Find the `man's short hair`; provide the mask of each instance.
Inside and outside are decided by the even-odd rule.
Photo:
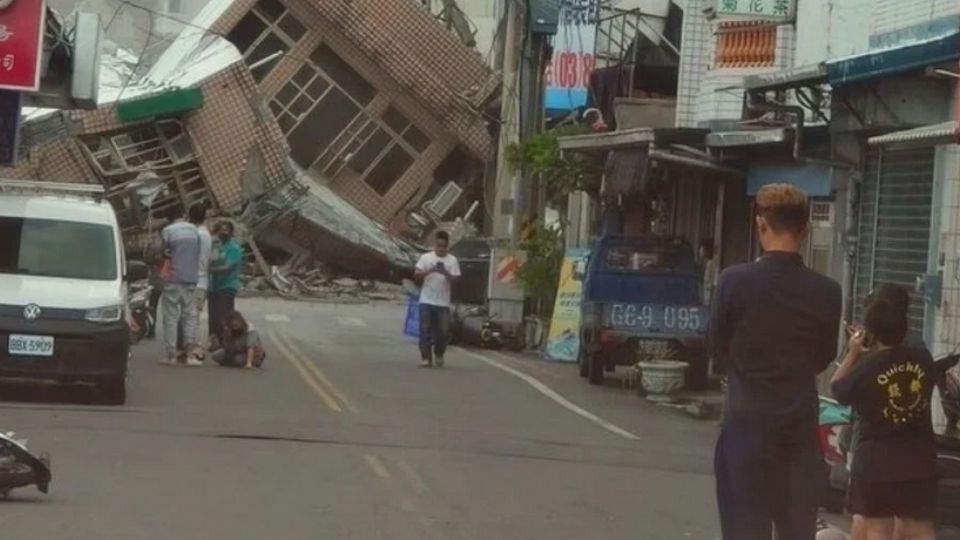
[[[450,240],[450,236],[448,232],[442,230],[437,232],[435,236],[436,240],[441,240],[447,242],[448,244]]]
[[[194,203],[189,209],[188,214],[190,222],[194,224],[199,224],[204,222],[206,218],[206,213],[207,211],[205,203]]]
[[[219,223],[218,228],[225,228],[231,236],[234,234],[235,230],[234,224],[228,220],[224,220]]]
[[[866,312],[865,325],[866,331],[882,344],[888,346],[897,346],[903,343],[907,333],[908,326],[906,314],[899,307],[885,300],[876,300],[870,304]]]
[[[809,201],[805,193],[797,187],[787,184],[770,184],[761,188],[756,197],[757,214],[765,219],[768,225],[776,232],[791,232],[797,234],[803,233],[807,228],[809,217]]]

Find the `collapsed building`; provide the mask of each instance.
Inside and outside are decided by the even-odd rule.
[[[495,89],[496,78],[479,59],[413,2],[305,0],[213,0],[148,68],[141,67],[142,58],[120,49],[102,59],[98,110],[25,110],[18,166],[0,170],[0,177],[103,184],[119,218],[130,251],[152,243],[171,208],[181,212],[194,203],[207,203],[216,213],[238,217],[261,242],[289,253],[306,253],[332,268],[381,278],[394,277],[411,266],[415,248],[401,237],[414,241],[482,197],[482,170],[493,151],[493,140],[481,110]]]

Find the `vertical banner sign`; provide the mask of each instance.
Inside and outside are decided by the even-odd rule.
[[[0,166],[15,167],[19,140],[19,122],[21,114],[21,97],[19,92],[0,90]]]
[[[0,10],[0,89],[35,92],[39,89],[40,83],[45,16],[45,0],[14,0],[9,6]]]
[[[585,264],[589,251],[585,249],[570,249],[566,253],[561,270],[555,306],[552,316],[545,353],[546,357],[551,360],[576,363],[580,344],[580,333],[582,283],[576,273],[577,267]]]
[[[589,83],[595,64],[594,52],[599,12],[599,0],[561,0],[560,21],[557,33],[554,37],[552,58],[545,71],[545,104],[547,109],[556,110],[572,110],[585,105],[587,101]]]

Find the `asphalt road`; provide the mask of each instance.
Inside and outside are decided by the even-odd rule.
[[[126,407],[99,406],[91,389],[0,385],[0,427],[29,439],[31,448],[51,453],[55,478],[48,496],[27,488],[0,502],[2,538],[73,539],[457,539],[713,539],[718,536],[710,461],[717,425],[646,404],[629,391],[613,386],[593,388],[578,378],[575,367],[521,359],[488,351],[451,351],[446,369],[418,369],[416,347],[400,338],[402,307],[393,305],[331,305],[247,299],[239,305],[264,336],[269,356],[262,371],[158,366],[160,347],[153,341],[136,346]]]

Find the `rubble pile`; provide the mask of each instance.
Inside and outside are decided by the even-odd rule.
[[[247,273],[242,293],[247,296],[268,295],[278,295],[284,298],[300,300],[321,300],[344,303],[393,302],[403,304],[406,300],[407,293],[402,285],[374,280],[337,276],[319,264],[303,263],[295,258],[283,266],[269,266],[269,276],[256,269]]]

